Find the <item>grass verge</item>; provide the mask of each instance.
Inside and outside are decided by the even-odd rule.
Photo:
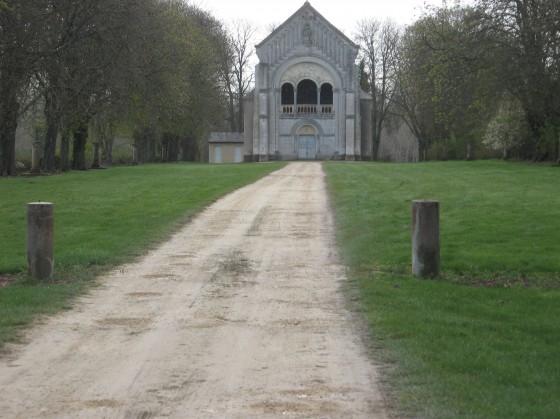
[[[371,331],[371,345],[375,355],[387,368],[385,372],[397,408],[405,417],[555,417],[560,410],[560,344],[560,259],[558,255],[560,197],[557,192],[560,176],[558,168],[497,162],[452,162],[408,165],[380,164],[325,164],[335,210],[342,255],[350,270],[350,288]],[[440,200],[440,219],[442,271],[439,280],[417,280],[410,276],[411,242],[410,228],[411,200],[424,198]]]
[[[0,179],[0,212],[2,219],[0,226],[0,285],[5,284],[7,277],[14,281],[8,286],[0,287],[0,348],[7,342],[17,338],[19,330],[41,314],[48,314],[68,306],[71,298],[83,290],[87,282],[106,269],[140,255],[169,235],[193,215],[221,196],[255,180],[281,167],[281,164],[204,165],[195,164],[171,164],[125,167],[41,177]],[[55,208],[55,273],[50,280],[39,282],[26,277],[26,203],[34,201],[54,202]]]

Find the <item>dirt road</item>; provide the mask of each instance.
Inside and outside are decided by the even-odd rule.
[[[386,411],[374,368],[366,356],[350,314],[346,311],[339,287],[345,276],[338,259],[322,169],[319,163],[292,163],[283,169],[216,202],[169,240],[137,263],[125,265],[100,280],[100,286],[78,301],[74,309],[56,316],[31,331],[28,344],[15,347],[11,356],[0,359],[0,418],[56,417],[75,418],[140,418],[163,417],[188,418],[223,417],[233,418],[268,417],[386,417]]]

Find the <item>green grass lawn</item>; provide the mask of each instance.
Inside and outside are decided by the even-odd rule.
[[[342,256],[350,269],[349,296],[370,326],[372,354],[383,364],[386,384],[398,410],[408,417],[557,417],[560,407],[560,193],[560,169],[551,167],[493,162],[452,162],[403,165],[325,163],[333,198]],[[281,166],[275,164],[257,165],[194,165],[179,164],[127,167],[35,178],[0,179],[0,274],[14,274],[16,283],[0,289],[0,345],[17,337],[17,332],[39,316],[69,307],[73,296],[82,291],[90,279],[108,267],[141,255],[214,199]],[[440,200],[442,277],[437,280],[420,280],[410,277],[410,230],[411,200],[426,198]],[[55,203],[55,276],[45,283],[31,280],[25,276],[25,203],[38,200]]]
[[[385,378],[398,410],[408,417],[559,417],[560,406],[560,168],[493,162],[447,162],[404,165],[386,164],[326,164],[338,228],[338,236],[344,261],[351,268],[348,292],[370,327],[372,350],[375,358],[383,362]],[[411,277],[411,200],[424,198],[440,200],[441,276],[438,280],[421,280]]]
[[[88,280],[109,267],[145,253],[149,247],[162,240],[194,214],[222,195],[233,190],[281,167],[277,164],[208,165],[193,164],[171,164],[125,167],[41,177],[0,179],[0,276],[11,273],[16,279],[14,284],[0,289],[0,349],[5,342],[15,339],[21,327],[28,324],[38,315],[47,314],[68,306],[70,298],[81,291]],[[34,201],[54,202],[55,216],[55,275],[48,281],[38,282],[26,277],[26,203]]]

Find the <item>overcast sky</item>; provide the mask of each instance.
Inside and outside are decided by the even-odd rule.
[[[329,21],[351,38],[355,30],[356,22],[366,18],[384,18],[389,17],[402,24],[412,23],[420,14],[425,4],[441,6],[441,0],[310,0],[311,5]],[[200,0],[192,2],[211,12],[219,19],[227,22],[237,19],[245,19],[262,28],[262,34],[265,35],[264,28],[271,23],[278,24],[282,23],[300,8],[306,2],[303,0]]]

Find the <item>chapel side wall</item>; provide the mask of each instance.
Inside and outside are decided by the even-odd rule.
[[[322,135],[320,135],[318,148],[317,153],[317,158],[321,160],[330,160],[334,159],[338,152],[338,145],[336,141],[336,136],[335,132],[336,126],[336,122],[334,118],[330,119],[321,119],[317,121],[321,127],[322,131]]]
[[[254,107],[254,103],[253,96],[251,95],[244,99],[244,142],[243,153],[245,162],[249,162],[253,161],[253,127]]]
[[[278,139],[279,135],[278,126],[278,117],[275,117],[275,115],[279,115],[280,110],[278,106],[278,102],[280,99],[280,90],[273,87],[275,86],[269,86],[268,93],[268,106],[269,118],[268,135],[269,141],[268,154],[268,159],[273,161],[279,159],[278,153],[275,151],[278,150]],[[273,75],[269,74],[269,79],[271,79]]]
[[[255,109],[258,120],[257,124],[258,128],[258,161],[269,161],[270,143],[270,113],[271,111],[269,89],[270,91],[269,80],[269,65],[261,63],[257,67],[259,71],[257,71],[259,76],[255,91],[258,97],[258,103],[255,103]]]
[[[355,160],[355,114],[356,110],[355,101],[355,92],[348,91],[346,95],[345,124],[346,124],[346,142],[345,159],[349,161]]]
[[[346,152],[347,152],[346,145],[346,95],[344,90],[340,89],[336,97],[335,106],[336,112],[335,116],[336,120],[336,135],[338,142],[338,152],[341,158],[345,160]]]

